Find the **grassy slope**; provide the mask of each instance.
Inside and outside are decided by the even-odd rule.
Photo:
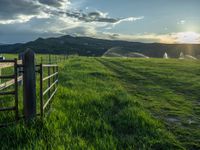
[[[147,60],[139,59],[135,60],[131,59],[106,59],[102,60],[101,58],[100,62],[117,74],[119,79],[124,86],[134,98],[137,101],[148,110],[155,117],[162,121],[166,126],[177,138],[186,148],[191,149],[199,149],[200,147],[200,102],[199,104],[200,95],[199,91],[200,87],[200,80],[199,73],[200,75],[199,62],[197,61],[171,60],[155,59]]]
[[[39,120],[28,127],[23,125],[23,122],[14,127],[10,127],[5,129],[0,129],[0,147],[5,149],[16,148],[47,148],[62,149],[66,148],[71,149],[79,148],[102,149],[120,149],[124,148],[135,149],[185,149],[182,147],[198,146],[199,128],[198,130],[199,122],[198,118],[199,113],[197,104],[198,92],[194,89],[198,87],[198,64],[191,62],[187,62],[181,63],[174,60],[172,64],[168,62],[163,62],[163,60],[107,59],[83,58],[71,58],[60,65],[60,85],[59,90],[50,110],[52,114],[44,119],[44,124]],[[187,124],[187,116],[192,117],[193,124]],[[170,122],[166,119],[172,118],[176,115],[175,120],[181,118],[176,122]],[[187,89],[181,89],[186,84],[193,86]],[[184,80],[191,77],[191,81]],[[188,69],[193,72],[184,72]],[[177,79],[170,82],[173,77]],[[182,76],[175,77],[176,74]]]

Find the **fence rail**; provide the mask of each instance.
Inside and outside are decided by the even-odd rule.
[[[18,99],[18,82],[22,80],[22,76],[18,76],[18,64],[21,64],[21,60],[19,61],[16,59],[12,60],[4,60],[0,61],[0,69],[11,67],[15,68],[14,69],[14,73],[13,75],[3,76],[0,75],[0,79],[12,79],[1,84],[0,85],[0,96],[5,95],[13,95],[14,97],[14,102],[15,100],[14,106],[0,108],[0,112],[5,111],[15,111],[15,119],[18,120],[19,116]],[[13,85],[14,85],[14,90],[10,91],[2,91],[8,88]]]
[[[47,105],[49,104],[56,92],[58,87],[57,88],[58,84],[58,65],[54,64],[41,64],[40,67],[40,112],[42,117],[43,117],[44,111]],[[44,91],[43,89],[43,85],[44,81],[48,80],[46,81],[48,81],[48,86]],[[44,77],[43,71],[45,67],[46,68],[48,69],[48,76]],[[44,102],[44,97],[47,93],[48,94],[48,98],[46,102]],[[51,68],[53,72],[51,73],[50,74],[51,69],[50,71]],[[53,87],[53,92],[51,92],[51,91]],[[51,79],[53,79],[52,81],[51,83]]]
[[[12,77],[14,78],[10,80],[1,84],[0,85],[0,90],[1,90],[5,89],[13,85],[14,83],[15,85],[15,78],[14,80],[15,76],[15,75],[11,76],[0,76],[1,79],[10,78]],[[22,76],[19,76],[17,79],[18,83],[20,81],[22,81]],[[2,78],[2,77],[3,77],[4,78]]]
[[[18,65],[22,64],[22,60],[18,60],[14,59],[15,60],[0,60],[0,69],[9,68],[9,67],[13,67],[16,62]]]
[[[39,115],[43,118],[45,110],[52,100],[58,89],[58,65],[56,64],[52,64],[50,55],[49,57],[50,63],[44,64],[41,58],[41,64],[37,65],[36,66],[34,52],[29,50],[23,54],[25,55],[21,55],[22,60],[12,59],[14,60],[0,60],[0,73],[3,68],[4,69],[10,68],[12,69],[14,73],[10,75],[2,75],[0,74],[0,99],[2,95],[3,96],[9,95],[14,97],[14,106],[4,107],[0,106],[0,112],[14,111],[15,113],[15,121],[19,121],[19,118],[31,119]],[[40,89],[39,93],[40,97],[40,113],[36,113],[36,74],[39,73],[39,79]],[[18,86],[23,84],[23,112],[23,116],[19,116],[19,101],[18,96],[19,93]],[[44,88],[45,82],[47,82],[47,87]],[[0,124],[0,127],[5,126],[5,125]],[[10,89],[9,87],[14,87],[14,89]],[[2,82],[1,80],[3,79],[6,81]],[[46,72],[47,70],[47,74],[46,76]],[[7,125],[9,124],[11,123],[7,123]]]

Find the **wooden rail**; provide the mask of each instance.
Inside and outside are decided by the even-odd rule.
[[[18,76],[18,64],[21,64],[21,61],[19,61],[16,59],[12,60],[1,60],[0,63],[0,69],[11,67],[15,68],[14,69],[14,74],[12,75],[6,75],[8,76],[4,75],[0,75],[0,79],[12,79],[1,84],[0,85],[0,96],[9,95],[14,95],[15,102],[14,106],[10,107],[6,107],[0,108],[0,111],[15,111],[15,117],[16,121],[17,121],[19,117],[18,112],[18,82],[22,80],[22,76]],[[11,86],[14,85],[14,90],[10,91],[2,91],[9,87]]]
[[[9,68],[10,67],[14,67],[15,60],[0,60],[0,69]],[[18,65],[22,64],[22,60],[16,60]]]
[[[21,118],[23,118],[27,120],[31,120],[35,118],[35,117],[39,115],[43,118],[44,112],[45,110],[52,100],[58,89],[58,65],[56,64],[51,64],[53,63],[51,58],[49,54],[49,60],[48,64],[42,64],[42,60],[41,58],[41,63],[40,65],[36,65],[35,60],[35,54],[32,50],[28,50],[22,55],[21,55],[20,59],[24,59],[22,60],[24,61],[15,59],[11,60],[0,60],[0,72],[1,72],[2,69],[6,69],[5,71],[10,68],[10,69],[14,70],[14,73],[10,75],[3,75],[0,73],[0,99],[2,95],[3,96],[9,95],[14,97],[14,106],[4,107],[0,107],[0,112],[14,111],[15,113],[15,121],[17,121]],[[36,77],[36,73],[39,73],[40,77],[39,84],[40,82],[40,114],[36,112]],[[19,93],[18,87],[19,85],[23,85],[23,116],[19,115],[19,111],[18,104],[19,106],[18,95],[18,91]],[[44,77],[44,71],[46,71],[47,69],[48,75]],[[3,126],[5,126],[11,124],[12,123],[6,123],[6,125],[4,123]],[[3,82],[3,84],[1,79],[5,79],[7,80]],[[47,87],[43,88],[47,81]],[[0,124],[0,127],[2,127],[2,124]],[[57,58],[56,61],[54,62],[57,62]]]
[[[41,64],[40,67],[40,107],[41,117],[43,117],[45,108],[46,108],[54,96],[56,92],[58,87],[57,88],[58,84],[58,65],[54,64]],[[44,81],[48,80],[46,81],[48,81],[48,86],[43,92],[43,87]],[[48,70],[48,76],[44,77],[43,73],[45,68],[49,69]],[[45,103],[44,101],[44,97],[47,93],[48,94],[47,96],[48,98]],[[51,70],[50,70],[51,68],[53,72],[51,74]],[[51,79],[53,79],[52,81],[51,83]],[[52,90],[53,88],[53,92]]]
[[[13,67],[14,64],[12,63],[0,63],[0,69],[8,68],[9,67]]]
[[[13,85],[14,83],[15,85],[15,79],[12,79],[8,81],[1,84],[0,85],[0,90],[1,90],[5,89]],[[18,83],[20,81],[22,81],[22,76],[19,76],[17,79]],[[0,77],[1,79],[1,75]]]

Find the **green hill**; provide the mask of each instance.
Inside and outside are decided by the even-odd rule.
[[[75,57],[70,58],[66,61],[59,64],[60,68],[59,77],[59,89],[49,111],[50,114],[46,116],[43,122],[39,120],[29,126],[25,126],[23,122],[19,122],[16,126],[11,126],[8,128],[0,128],[0,145],[2,149],[145,149],[167,149],[171,150],[178,149],[200,149],[199,138],[200,140],[200,119],[200,107],[199,103],[200,95],[199,91],[200,85],[200,73],[198,61],[181,60],[170,59],[166,60],[162,59],[132,59],[110,58],[97,58]]]
[[[181,52],[183,52],[185,56],[186,55],[190,55],[196,57],[200,55],[200,44],[173,44],[151,43],[146,43],[132,42],[122,41],[110,40],[100,39],[85,37],[75,37],[69,35],[63,36],[55,38],[46,38],[48,39],[38,38],[37,40],[22,44],[0,45],[0,53],[16,53],[23,52],[25,49],[30,48],[32,49],[37,53],[49,54],[47,53],[56,54],[77,54],[81,56],[102,56],[108,50],[112,48],[119,47],[124,50],[128,51],[134,54],[138,55],[138,53],[149,57],[163,58],[164,53],[166,52],[169,56],[171,58],[177,58],[179,57]]]

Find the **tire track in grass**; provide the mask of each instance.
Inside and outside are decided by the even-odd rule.
[[[133,69],[134,70],[133,73],[138,72],[135,74],[139,73],[141,81],[142,82],[144,82],[144,84],[149,84],[150,82],[146,80],[152,80],[152,85],[153,84],[154,84],[160,88],[160,89],[172,92],[172,96],[174,95],[176,98],[176,91],[175,91],[167,86],[167,87],[158,81],[162,79],[156,78],[155,74],[152,74],[148,72],[144,72],[135,68],[134,69],[131,66],[123,66],[125,65],[120,62],[116,60],[118,59],[98,59],[101,63],[114,72],[118,75],[119,79],[126,89],[133,88],[131,89],[136,89],[133,84],[134,84],[133,80],[134,76],[131,76],[130,72],[127,72],[127,68],[129,70]],[[194,125],[188,126],[190,127],[184,125],[184,121],[182,120],[183,121],[179,120],[186,115],[182,114],[177,114],[180,111],[181,107],[180,103],[180,108],[174,111],[171,110],[171,114],[170,109],[166,109],[162,115],[165,119],[165,124],[167,119],[167,124],[168,128],[174,132],[176,132],[175,133],[179,140],[181,140],[188,149],[193,148],[199,148],[198,142],[199,136],[198,127],[198,123]],[[147,100],[150,93],[151,95],[151,92],[146,94],[145,91],[144,92],[143,91],[144,97],[140,97],[139,99],[147,97]],[[190,107],[192,108],[193,107],[187,104],[189,103],[185,103],[185,107],[190,108]],[[166,112],[170,114],[170,118],[166,118],[168,116],[165,116]],[[181,118],[178,120],[173,118],[178,115]],[[158,114],[159,110],[154,116],[156,115],[157,117],[162,114]],[[165,104],[169,102],[164,102],[166,103],[160,104],[162,106],[167,105]],[[146,90],[144,85],[143,85],[140,87],[145,88],[141,90]],[[150,112],[156,108],[150,108],[151,110]],[[193,114],[189,110],[188,114]],[[196,120],[198,121],[198,116],[196,116]],[[171,124],[172,123],[175,125],[171,126]],[[129,90],[129,93],[133,91]],[[176,114],[174,117],[172,114]],[[138,84],[137,81],[135,83]],[[182,101],[183,105],[184,101]],[[160,109],[163,110],[163,108]],[[184,126],[182,126],[183,123]],[[192,128],[195,127],[195,129]],[[139,92],[141,95],[140,91]],[[151,91],[154,92],[156,91]],[[161,97],[162,99],[162,94]],[[181,121],[181,125],[180,124]]]

